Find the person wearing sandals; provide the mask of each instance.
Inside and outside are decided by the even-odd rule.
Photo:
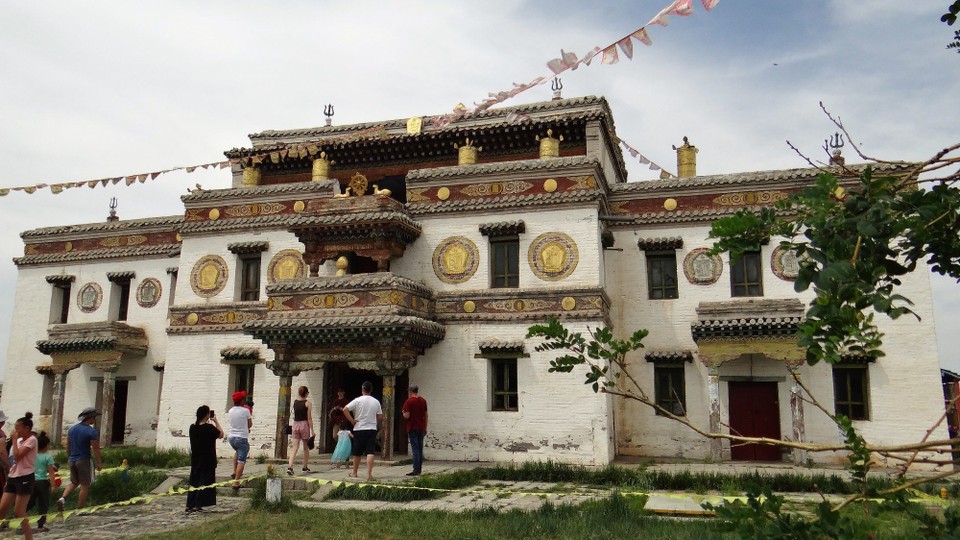
[[[293,405],[293,411],[294,421],[291,432],[293,443],[293,450],[289,458],[287,472],[288,475],[293,475],[294,471],[293,467],[296,456],[301,444],[303,448],[303,465],[302,472],[307,473],[313,472],[309,469],[309,439],[314,436],[312,417],[312,404],[307,398],[309,392],[307,386],[300,386],[298,389],[298,399],[294,400]]]
[[[223,431],[213,410],[207,405],[201,405],[196,412],[196,422],[189,427],[189,434],[191,453],[191,465],[189,483],[190,487],[199,487],[208,486],[216,482],[215,477],[217,462],[216,442],[223,436]],[[216,487],[201,490],[188,492],[186,499],[186,513],[202,511],[203,507],[216,505]]]
[[[233,460],[234,468],[233,478],[234,482],[232,486],[235,492],[240,489],[240,481],[250,449],[249,442],[249,431],[252,426],[252,416],[249,410],[243,406],[247,393],[243,390],[235,392],[232,396],[233,406],[228,412],[229,425],[228,442],[235,451],[235,455]]]

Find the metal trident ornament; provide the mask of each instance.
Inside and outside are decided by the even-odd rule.
[[[561,79],[556,76],[551,82],[551,88],[553,92],[553,99],[561,99],[561,91],[563,87]]]
[[[331,104],[326,104],[323,109],[323,113],[326,117],[325,124],[327,126],[332,126],[332,117],[334,114],[334,106]]]
[[[843,136],[836,131],[834,135],[825,140],[823,148],[829,155],[836,156],[840,155],[842,147],[844,146]]]

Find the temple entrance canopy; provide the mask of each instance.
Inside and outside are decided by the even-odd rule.
[[[753,363],[781,365],[789,374],[792,441],[802,442],[805,438],[803,407],[798,371],[805,358],[804,351],[797,344],[797,327],[804,313],[803,306],[798,299],[782,300],[757,299],[725,302],[702,302],[697,306],[698,320],[691,325],[692,335],[698,346],[698,358],[708,370],[709,426],[712,433],[721,433],[721,381],[727,382],[731,433],[746,436],[780,439],[778,389],[779,382],[788,382],[786,377],[753,377]],[[731,449],[731,459],[779,460],[780,449],[774,446],[753,444]],[[711,439],[711,459],[721,461],[723,452],[723,440]],[[805,463],[805,452],[793,450],[793,461],[799,464]],[[749,375],[743,375],[738,367],[749,362]]]

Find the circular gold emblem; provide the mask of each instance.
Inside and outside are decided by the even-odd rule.
[[[543,185],[543,189],[547,192],[555,192],[558,187],[558,182],[554,179],[550,178],[545,181]]]
[[[268,265],[267,274],[267,279],[269,284],[273,284],[279,281],[304,278],[305,272],[305,264],[299,251],[295,249],[285,249],[274,255]]]
[[[220,257],[216,255],[207,255],[198,260],[192,269],[190,282],[194,293],[201,297],[208,298],[215,296],[222,291],[227,281],[228,273],[226,262]]]
[[[352,194],[355,196],[360,196],[365,194],[367,190],[368,186],[368,179],[361,173],[358,172],[352,176],[349,185],[352,189]]]
[[[64,248],[66,252],[69,252],[73,250],[73,246],[72,242],[68,242],[70,241],[66,242]]]
[[[192,312],[187,315],[186,320],[187,324],[192,326],[198,324],[199,320],[199,316],[196,312]]]
[[[665,210],[669,211],[673,211],[677,208],[678,204],[676,200],[672,198],[669,198],[664,201],[663,206]]]
[[[175,237],[175,238],[177,242],[181,242],[182,241],[182,237],[180,233],[177,233]]]
[[[575,308],[576,302],[574,298],[569,296],[565,297],[561,300],[561,306],[564,310],[569,311]]]
[[[463,310],[467,313],[472,313],[476,310],[476,306],[475,302],[469,300],[463,303]]]
[[[302,212],[305,208],[305,203],[302,201],[296,201],[293,206],[293,208],[294,212],[298,213]]]
[[[210,220],[216,220],[220,217],[220,213],[218,209],[214,208],[209,211],[208,215]]]
[[[446,239],[438,245],[432,256],[434,272],[440,280],[446,283],[463,283],[470,279],[475,273],[478,267],[479,259],[479,252],[475,244],[468,238],[461,236],[454,236]]]
[[[446,187],[442,187],[438,189],[437,194],[438,199],[444,201],[448,199],[450,195],[450,190]]]
[[[570,236],[559,232],[543,233],[533,241],[528,250],[528,263],[536,276],[545,281],[559,281],[571,275],[578,263],[579,259],[578,250],[575,242]]]

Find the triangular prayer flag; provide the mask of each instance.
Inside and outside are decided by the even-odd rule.
[[[137,179],[136,176],[129,176],[124,179],[126,185],[129,186],[136,182]]]
[[[190,167],[186,167],[185,169],[187,173],[192,173],[195,171],[196,167],[197,166],[188,166]]]
[[[672,13],[682,16],[688,16],[693,14],[692,0],[677,0],[673,5]]]
[[[650,162],[650,166],[649,169],[652,170],[661,170],[661,167],[656,164],[652,162]]]
[[[602,63],[605,64],[614,64],[619,61],[618,54],[615,46],[611,46],[603,50]]]
[[[152,172],[154,173],[150,173],[149,178],[152,180],[156,179],[161,173],[159,172]]]
[[[566,52],[561,48],[561,56],[565,65],[572,69],[576,69],[579,62],[576,54],[572,52]]]
[[[581,62],[589,66],[591,62],[594,57],[603,51],[599,47],[595,47],[590,51],[582,58]]]
[[[623,39],[617,44],[621,50],[628,59],[632,59],[633,53],[633,46],[631,37],[627,36],[629,37]]]
[[[556,75],[560,74],[568,68],[559,57],[555,59],[551,60],[546,64],[549,69]]]
[[[62,184],[55,184],[50,186],[50,192],[54,194],[58,194],[62,192],[64,188]]]
[[[6,196],[9,194],[10,190],[6,188],[2,189],[0,189],[0,196]]]
[[[719,2],[719,0],[701,0],[701,4],[702,3],[705,10],[708,11],[712,10]]]
[[[631,35],[631,36],[644,44],[648,46],[652,46],[652,41],[647,32],[645,28],[642,27]]]

